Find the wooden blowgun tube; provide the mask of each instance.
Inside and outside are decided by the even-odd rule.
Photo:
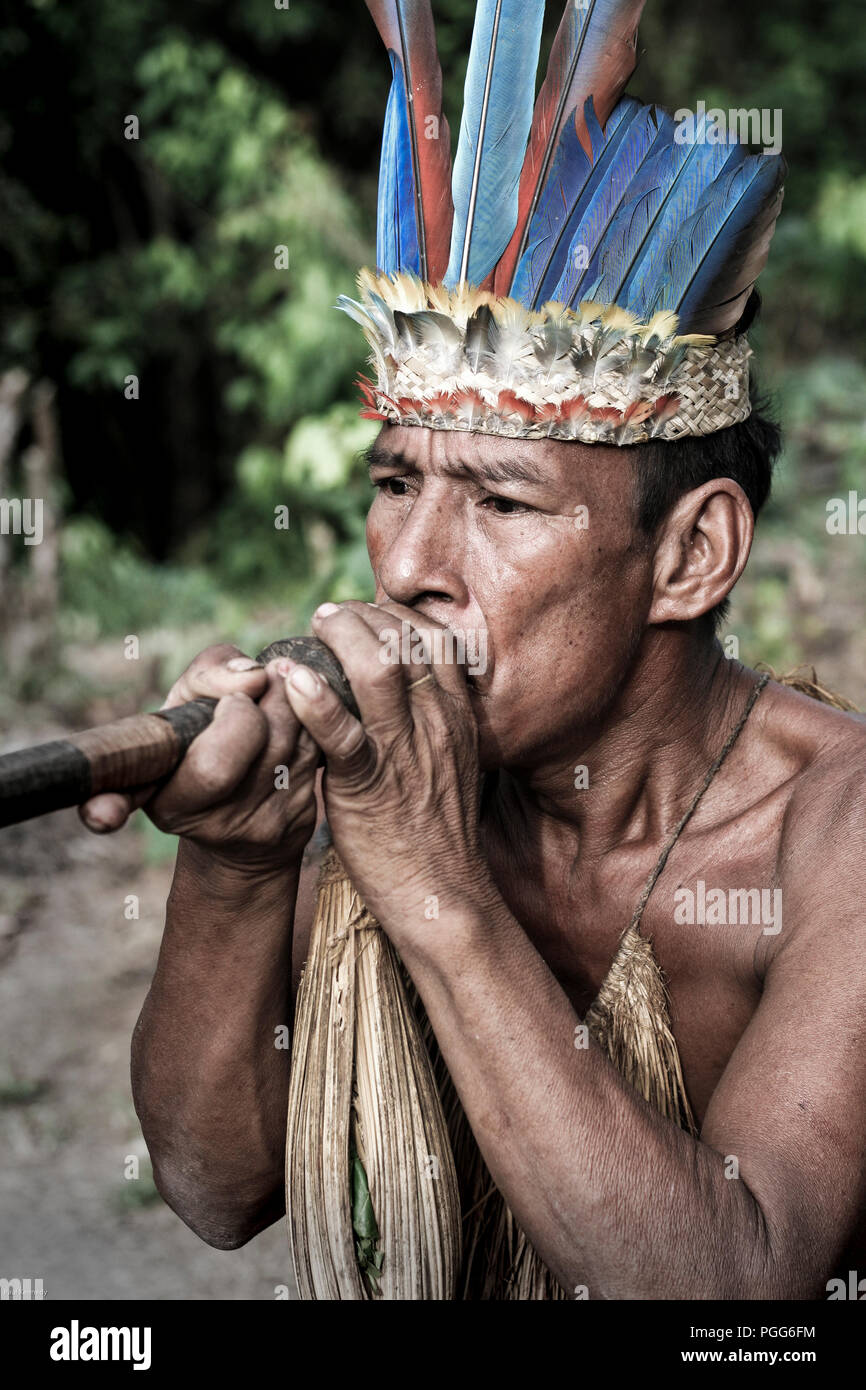
[[[175,708],[123,718],[67,738],[0,755],[0,828],[82,803],[101,792],[129,791],[168,778],[177,768],[193,740],[211,723],[217,700],[200,697]],[[359,715],[351,689],[340,664],[327,647],[314,637],[294,637],[273,642],[256,658],[264,664],[284,656],[319,671],[354,715]]]

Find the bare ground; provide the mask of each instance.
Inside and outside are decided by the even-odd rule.
[[[132,828],[104,840],[86,833],[74,812],[61,812],[0,834],[0,1276],[42,1278],[48,1299],[274,1299],[276,1287],[290,1283],[284,1223],[278,1223],[239,1251],[211,1250],[189,1230],[156,1194],[129,1087],[129,1040],[156,962],[171,871],[170,863],[146,864],[144,836]],[[132,893],[139,897],[139,920],[125,919],[125,899]],[[139,1177],[128,1177],[132,1157],[139,1160]]]

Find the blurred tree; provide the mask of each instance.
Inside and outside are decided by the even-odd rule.
[[[295,0],[285,9],[238,0],[148,0],[128,7],[111,0],[23,0],[0,12],[0,363],[55,382],[72,513],[89,513],[142,550],[129,573],[138,573],[145,555],[204,563],[229,586],[252,587],[310,568],[320,584],[360,585],[365,490],[351,459],[370,433],[355,418],[352,381],[365,353],[356,328],[330,307],[373,253],[377,152],[391,71],[362,0]],[[864,386],[860,358],[866,325],[866,164],[866,110],[861,91],[866,52],[861,0],[768,0],[709,8],[648,0],[640,35],[641,61],[630,90],[674,108],[697,103],[781,108],[790,179],[770,266],[762,282],[767,307],[763,338],[771,373],[797,368],[799,415],[831,435],[835,427],[820,365],[827,358],[847,364],[845,380]],[[456,137],[474,0],[437,0],[434,4],[451,127]],[[75,574],[101,534],[106,556],[115,544],[93,523],[66,547]],[[293,512],[291,558],[272,525],[265,541],[261,518],[282,502]],[[547,6],[545,45],[554,33],[562,7]],[[790,467],[809,469],[809,451],[793,447]],[[139,399],[126,399],[125,382],[137,376]],[[275,268],[280,245],[288,249],[288,269]],[[326,563],[329,537],[337,541],[339,555]],[[327,465],[325,482],[308,464]]]

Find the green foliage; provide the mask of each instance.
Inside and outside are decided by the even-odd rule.
[[[370,494],[357,458],[376,428],[357,419],[352,382],[366,355],[358,329],[332,307],[361,264],[373,262],[376,169],[390,70],[365,6],[332,0],[280,9],[232,0],[144,0],[136,7],[98,0],[77,8],[53,0],[29,0],[0,21],[0,366],[20,365],[57,383],[70,515],[63,543],[63,603],[76,636],[116,635],[171,623],[186,632],[238,633],[249,644],[302,623],[317,600],[371,595],[363,525]],[[766,309],[755,339],[764,383],[775,391],[789,442],[763,535],[796,534],[819,565],[827,542],[811,498],[862,482],[864,465],[862,344],[866,335],[866,105],[861,97],[866,45],[860,1],[733,0],[722,10],[649,0],[642,21],[634,94],[675,107],[697,104],[781,109],[789,174],[785,205],[761,285]],[[475,0],[437,0],[435,9],[447,114],[456,139]],[[777,576],[756,574],[754,613],[767,613]],[[548,48],[562,9],[547,6],[543,54]],[[124,381],[138,376],[140,399],[124,400]],[[273,526],[277,506],[290,508],[289,530]],[[138,139],[124,138],[128,115],[138,117]],[[276,268],[279,247],[287,248],[288,269]],[[776,641],[764,624],[755,640]]]
[[[365,545],[365,515],[371,491],[360,455],[375,436],[378,427],[359,418],[356,404],[338,403],[321,415],[304,417],[294,426],[281,450],[255,444],[244,451],[238,462],[237,487],[211,529],[191,550],[237,594],[285,601],[305,614],[326,596],[365,598],[371,596],[372,581]],[[288,509],[288,529],[277,528],[275,512]]]
[[[0,1078],[0,1108],[9,1108],[27,1106],[40,1100],[50,1089],[50,1083],[44,1079],[31,1079],[7,1075]]]
[[[776,395],[779,412],[786,423],[785,445],[776,476],[772,498],[758,524],[757,539],[745,576],[735,590],[727,630],[740,638],[742,659],[751,665],[762,659],[783,672],[801,663],[820,665],[825,653],[839,650],[861,619],[862,595],[866,581],[866,554],[860,537],[835,537],[827,534],[827,499],[847,496],[849,488],[862,492],[866,466],[866,366],[849,358],[827,355],[780,373]],[[863,702],[863,684],[842,691],[856,702]]]
[[[379,1248],[379,1231],[374,1212],[365,1169],[353,1146],[350,1151],[351,1177],[352,1218],[356,1252],[359,1268],[366,1279],[373,1296],[379,1292],[378,1284],[384,1260],[384,1251]]]
[[[94,518],[80,517],[71,519],[63,528],[62,541],[64,617],[71,637],[86,638],[129,633],[140,633],[182,613],[184,622],[203,622],[215,616],[216,598],[211,580],[203,570],[187,566],[155,566],[130,545],[121,543],[103,524]]]
[[[789,515],[805,497],[820,495],[826,497],[828,490],[862,487],[866,469],[866,366],[849,358],[824,356],[807,365],[789,368],[781,382],[777,392],[787,427],[785,456],[777,492]]]
[[[138,832],[142,838],[142,857],[146,866],[172,864],[177,856],[178,841],[177,837],[160,830],[148,818],[143,811],[135,812],[134,823]]]
[[[153,192],[156,227],[147,241],[126,240],[109,252],[69,267],[56,288],[59,331],[74,345],[68,372],[77,387],[116,387],[151,358],[172,352],[192,324],[226,361],[225,405],[234,411],[254,407],[266,424],[287,425],[299,412],[324,407],[345,384],[357,361],[357,338],[331,304],[369,249],[357,232],[353,208],[286,106],[229,61],[217,44],[198,44],[178,33],[151,47],[137,64],[139,139],[133,149],[140,179]],[[289,269],[275,269],[276,248],[287,247]]]

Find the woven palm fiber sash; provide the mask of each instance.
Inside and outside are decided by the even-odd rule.
[[[478,1148],[417,993],[393,946],[352,886],[334,849],[324,857],[308,957],[298,994],[292,1054],[287,1137],[286,1197],[289,1240],[299,1297],[303,1300],[374,1299],[563,1300],[569,1297],[537,1255],[494,1184]],[[689,807],[668,838],[620,942],[607,975],[583,1023],[622,1075],[655,1109],[693,1135],[698,1134],[671,1025],[665,978],[639,925],[647,901],[673,847],[739,735],[771,673],[765,672]],[[843,710],[856,708],[819,685],[793,673],[781,682]],[[353,1182],[355,1154],[364,1168],[371,1200],[360,1208]]]

